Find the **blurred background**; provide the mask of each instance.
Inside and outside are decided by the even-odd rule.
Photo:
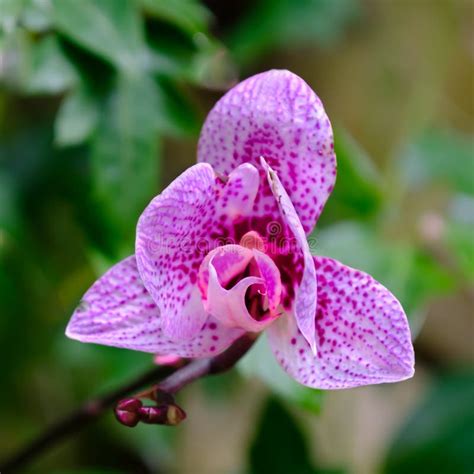
[[[337,185],[315,233],[317,251],[369,272],[397,295],[407,311],[415,341],[416,377],[404,383],[325,393],[299,386],[280,371],[266,347],[259,344],[232,373],[194,384],[178,396],[189,417],[178,429],[143,425],[131,430],[115,423],[112,413],[35,461],[27,473],[287,473],[472,473],[474,466],[474,243],[474,78],[473,3],[469,0],[165,0],[0,0],[0,361],[0,459],[87,398],[115,387],[152,365],[150,355],[74,342],[64,336],[65,325],[83,293],[100,274],[122,257],[132,253],[136,220],[147,202],[195,160],[197,138],[204,117],[216,100],[239,79],[272,68],[287,68],[303,77],[319,95],[334,126],[339,169]]]

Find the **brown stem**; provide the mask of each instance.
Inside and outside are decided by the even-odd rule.
[[[117,402],[148,384],[159,379],[164,379],[154,387],[154,389],[174,393],[193,381],[203,376],[220,373],[228,370],[233,367],[240,358],[245,354],[255,341],[255,335],[246,335],[239,339],[226,351],[212,358],[196,360],[180,368],[175,368],[164,366],[155,367],[132,381],[109,393],[86,402],[80,407],[48,428],[35,439],[9,458],[0,463],[0,472],[8,474],[18,470],[47,450],[67,437],[79,431],[88,424],[97,419],[107,410],[115,406]]]
[[[195,380],[204,376],[218,374],[226,371],[233,367],[238,361],[250,348],[254,343],[256,339],[256,334],[247,334],[234,342],[235,343],[224,352],[212,358],[196,360],[176,371],[154,387],[155,390],[171,393],[176,393],[184,387]]]

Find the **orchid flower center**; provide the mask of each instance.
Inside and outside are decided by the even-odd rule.
[[[261,331],[279,315],[278,308],[280,303],[282,287],[280,273],[272,259],[264,252],[265,248],[264,241],[256,231],[250,231],[241,238],[240,245],[225,245],[212,250],[204,259],[199,270],[198,285],[206,311],[230,327],[238,327],[248,331],[255,332]]]

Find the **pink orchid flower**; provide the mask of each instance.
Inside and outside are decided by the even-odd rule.
[[[138,221],[135,254],[115,265],[88,290],[68,325],[66,334],[73,339],[158,354],[194,358],[208,357],[222,352],[245,333],[266,332],[271,349],[283,369],[300,384],[321,389],[338,389],[407,379],[414,374],[414,355],[407,319],[399,302],[387,289],[368,275],[330,258],[311,255],[306,237],[312,230],[335,183],[336,166],[331,125],[320,100],[303,80],[289,71],[272,70],[252,77],[235,86],[213,108],[204,125],[198,146],[198,163],[184,172],[148,205]]]

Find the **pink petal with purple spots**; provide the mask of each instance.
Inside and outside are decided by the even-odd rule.
[[[163,331],[172,340],[190,339],[200,330],[206,318],[206,314],[197,285],[197,274],[202,261],[209,251],[223,243],[219,239],[228,237],[239,208],[244,215],[251,208],[259,185],[257,169],[247,163],[232,172],[226,184],[217,177],[209,164],[197,164],[186,171],[158,196],[153,199],[140,217],[137,228],[136,255],[139,270],[145,286],[160,309],[163,319]]]
[[[217,211],[219,215],[226,215],[233,221],[242,217],[251,215],[257,193],[258,192],[260,179],[258,170],[252,165],[246,163],[241,165],[231,172],[226,186],[223,190],[219,200],[219,205]]]
[[[169,354],[181,357],[206,357],[223,351],[235,340],[242,335],[243,331],[233,330],[223,326],[210,316],[193,339],[181,342],[172,341],[165,337],[161,329],[162,320],[158,309],[150,295],[145,288],[139,276],[135,257],[131,256],[115,265],[95,283],[86,293],[71,319],[66,330],[66,336],[80,341],[105,345],[164,355]]]
[[[273,70],[248,78],[229,91],[212,109],[203,127],[198,148],[198,161],[210,163],[218,172],[228,174],[238,165],[244,162],[254,163],[258,167],[260,156],[264,157],[279,175],[297,211],[306,233],[312,230],[334,185],[336,176],[336,160],[333,148],[333,136],[331,126],[320,99],[300,77],[286,70]],[[269,196],[260,196],[257,202],[260,211],[271,203]]]
[[[287,314],[278,319],[268,330],[270,344],[277,359],[287,373],[299,382],[310,387],[326,389],[340,389],[372,384],[400,381],[412,377],[414,370],[414,354],[407,319],[399,302],[388,290],[367,274],[343,265],[337,261],[324,257],[315,257],[318,282],[318,305],[315,321],[317,336],[318,354],[314,356],[305,339],[301,334],[292,315]]]
[[[298,327],[301,332],[310,345],[314,354],[317,350],[316,337],[314,322],[314,317],[317,301],[317,283],[315,266],[302,225],[293,205],[286,191],[275,172],[269,167],[265,160],[261,158],[262,167],[265,169],[271,189],[278,203],[282,218],[293,234],[294,240],[291,251],[295,252],[302,251],[303,255],[303,266],[302,275],[300,281],[294,281],[294,287],[295,293],[293,310]]]

